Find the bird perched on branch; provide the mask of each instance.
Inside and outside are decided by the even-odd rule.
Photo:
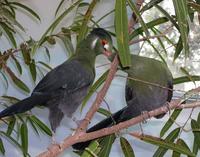
[[[163,63],[154,59],[143,57],[136,55],[131,56],[132,63],[130,69],[124,69],[124,71],[128,73],[128,77],[126,83],[125,94],[127,106],[98,123],[85,132],[91,132],[96,131],[103,128],[109,127],[115,124],[128,120],[137,116],[141,115],[142,112],[146,111],[150,111],[160,107],[164,105],[172,99],[173,80],[172,75],[170,71],[167,66]],[[88,146],[91,141],[79,143],[73,145],[73,149],[82,150]],[[160,118],[164,116],[164,114],[158,116],[155,118]]]
[[[52,130],[55,132],[61,121],[64,115],[71,117],[81,103],[83,99],[86,95],[89,88],[92,84],[94,80],[95,76],[95,59],[97,55],[103,54],[107,56],[111,56],[112,42],[111,37],[108,32],[101,28],[94,28],[91,32],[83,41],[78,44],[75,54],[62,64],[57,67],[46,74],[46,75],[37,85],[33,91],[30,97],[24,99],[0,112],[0,118],[7,116],[11,116],[15,114],[26,112],[36,106],[46,106],[49,110],[49,119]]]

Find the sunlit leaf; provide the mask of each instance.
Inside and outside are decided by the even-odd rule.
[[[122,0],[117,0],[115,3],[115,28],[117,43],[119,56],[120,58],[120,62],[121,62],[123,67],[127,67],[131,66],[131,58],[129,46],[129,38],[128,25],[128,21],[126,5],[126,1]]]
[[[128,141],[128,140],[123,137],[120,137],[120,141],[121,147],[125,157],[135,157],[133,149],[131,145]]]

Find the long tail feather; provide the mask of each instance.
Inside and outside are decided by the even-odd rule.
[[[42,105],[40,104],[44,103],[47,98],[42,95],[33,95],[29,97],[20,101],[15,104],[14,104],[11,106],[0,112],[0,118],[7,117],[5,116],[10,116],[16,114],[25,112],[31,109],[35,106],[38,105]]]

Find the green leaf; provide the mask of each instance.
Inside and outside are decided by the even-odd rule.
[[[29,65],[31,62],[31,57],[30,53],[31,49],[27,47],[29,46],[25,43],[22,43],[20,46],[20,47],[22,54],[25,64]]]
[[[13,34],[5,24],[1,23],[0,24],[0,25],[6,34],[8,38],[14,47],[17,48],[17,44],[13,35]]]
[[[150,143],[154,145],[158,145],[159,146],[163,148],[161,149],[166,149],[164,150],[170,149],[172,150],[180,153],[183,154],[193,157],[195,157],[195,154],[194,154],[190,151],[184,147],[173,143],[172,141],[164,140],[157,138],[149,136],[142,136],[144,137],[140,138],[146,142]],[[161,154],[157,154],[155,155],[154,153],[154,156],[160,157],[164,156],[164,153],[159,153]],[[176,138],[178,136],[177,134]]]
[[[38,14],[30,8],[23,4],[16,2],[9,2],[10,5],[11,3],[11,5],[19,7],[27,11],[28,12],[34,17],[40,21],[41,21],[41,20]]]
[[[47,69],[52,70],[52,67],[51,67],[47,64],[41,61],[36,62],[42,65],[47,68]]]
[[[36,43],[32,50],[33,53],[35,53],[38,47],[41,46],[41,45],[45,39],[47,35],[50,31],[53,31],[56,27],[67,14],[71,12],[70,11],[74,9],[79,3],[83,1],[84,0],[79,0],[74,3],[59,16],[49,27],[39,40],[37,44]]]
[[[29,66],[29,69],[33,80],[35,83],[37,74],[35,63],[35,61],[33,58]]]
[[[182,151],[184,150],[180,150],[177,148],[179,150],[175,150],[176,148],[175,149],[175,144],[173,143],[176,138],[178,137],[180,130],[180,128],[177,128],[175,129],[170,133],[169,134],[165,139],[164,141],[155,141],[154,140],[155,144],[159,145],[159,147],[154,154],[153,157],[159,157],[164,156],[164,154],[168,151],[166,150],[170,149],[174,150],[178,152]],[[182,153],[186,154],[183,152],[182,152]]]
[[[196,122],[193,118],[191,121],[191,127],[193,131],[194,137],[194,139],[197,139],[195,141],[199,149],[200,147],[200,126],[198,122],[197,124],[197,120]]]
[[[192,152],[196,155],[197,155],[199,148],[198,144],[196,143],[198,143],[197,139],[194,139],[193,144],[193,151]]]
[[[193,85],[196,85],[195,81],[194,81],[189,73],[184,67],[180,67],[180,69],[190,80],[191,81],[195,84]]]
[[[128,25],[128,21],[126,5],[126,1],[124,0],[117,0],[115,3],[115,29],[117,41],[118,51],[120,59],[120,63],[121,62],[123,67],[127,67],[131,66],[131,58],[129,46],[129,38]]]
[[[37,135],[39,135],[39,133],[35,125],[31,119],[29,118],[31,117],[26,118],[29,120],[27,121],[31,123],[30,124]]]
[[[39,127],[37,128],[39,128],[45,133],[50,136],[52,136],[52,132],[51,131],[46,124],[45,124],[36,117],[35,116],[31,116],[29,117],[34,124],[37,124],[35,125]]]
[[[144,6],[141,10],[141,12],[143,12],[150,9],[159,3],[163,1],[164,0],[151,0],[151,1],[144,5]]]
[[[24,83],[18,78],[17,77],[11,70],[8,66],[6,69],[6,70],[10,77],[17,87],[18,87],[22,90],[28,93],[30,93],[30,90],[25,83]]]
[[[120,141],[121,147],[125,157],[135,157],[134,152],[130,144],[127,139],[126,139],[122,137],[120,137]]]
[[[150,33],[149,32],[147,27],[141,15],[141,14],[137,8],[132,0],[127,0],[128,3],[133,12],[133,14],[134,12],[137,17],[138,20],[139,18],[139,21],[142,27],[144,32],[145,32],[146,36],[147,37],[148,37]]]
[[[187,6],[187,1],[185,0],[173,0],[174,7],[176,15],[177,21],[178,21],[179,29],[181,36],[183,47],[183,48],[185,52],[185,57],[188,57],[189,56],[189,52],[188,37],[188,29],[189,31],[188,21],[187,21],[189,16]]]
[[[152,28],[158,25],[160,25],[169,21],[168,18],[164,17],[160,17],[160,18],[154,20],[147,23],[146,24],[147,28]],[[143,29],[144,28],[140,27],[136,29],[130,34],[129,39],[130,41],[135,37],[143,33]]]
[[[3,78],[3,79],[5,82],[5,88],[8,89],[9,84],[5,74],[0,70],[0,73]]]
[[[79,42],[82,41],[85,37],[88,31],[88,23],[92,17],[92,12],[94,9],[98,1],[99,0],[92,0],[92,1],[89,6],[87,10],[85,16],[84,14],[84,18],[82,23],[81,28],[79,32],[77,43],[81,43]]]
[[[47,47],[43,47],[45,48],[46,55],[47,53],[48,60],[49,62],[51,58],[49,50]]]
[[[9,123],[8,126],[6,133],[6,134],[11,135],[11,134],[14,129],[14,127],[16,123],[16,119],[14,118],[12,118]]]
[[[2,131],[0,131],[0,135],[4,137],[4,138],[9,140],[10,142],[11,140],[11,144],[12,143],[16,146],[25,154],[23,151],[24,151],[20,144],[19,145],[18,140],[17,142],[14,138]]]
[[[98,88],[99,87],[100,87],[105,80],[107,76],[109,71],[107,69],[107,71],[103,73],[103,74],[92,86],[92,88],[91,86],[88,93],[82,102],[81,111],[82,111],[88,101],[93,94]]]
[[[24,151],[23,150],[24,154],[26,154],[28,153],[28,132],[27,125],[24,123],[22,123],[20,130],[21,139],[22,147]]]
[[[169,15],[167,11],[160,6],[159,5],[155,5],[155,6],[164,16],[168,18],[171,23],[177,28],[178,31],[179,29],[179,27],[177,23],[174,19],[174,18]]]
[[[175,109],[168,120],[165,124],[163,128],[161,129],[160,133],[160,137],[163,137],[165,134],[174,123],[174,122],[177,118],[181,112],[183,110],[179,109]]]
[[[93,140],[95,141],[92,141],[89,145],[84,151],[81,156],[82,157],[97,157],[97,154],[99,150],[98,148],[99,144],[97,141],[98,140]]]
[[[183,50],[183,45],[182,40],[180,35],[177,45],[176,43],[176,49],[174,55],[174,60],[173,58],[174,63],[175,61],[179,56],[180,55],[182,50]]]
[[[190,75],[191,78],[191,79],[187,77],[189,76],[184,76],[176,78],[173,79],[173,83],[174,85],[183,83],[188,82],[190,82],[192,78],[193,81],[200,81],[200,76],[198,76],[192,75],[194,76]]]
[[[109,157],[110,152],[113,144],[116,138],[115,134],[111,134],[113,135],[109,135],[104,137],[103,138],[100,142],[101,149],[99,153],[98,152],[98,157]]]
[[[190,150],[188,146],[183,139],[179,138],[176,143],[178,145],[182,146],[189,151],[190,151]],[[181,155],[181,153],[174,151],[173,150],[172,157],[180,157]],[[190,157],[189,155],[188,157]]]
[[[65,1],[66,0],[61,0],[56,10],[55,15],[56,16],[62,5]]]
[[[18,70],[21,76],[22,72],[22,68],[20,64],[17,59],[16,59],[14,55],[11,55],[12,59],[13,59]]]
[[[103,108],[99,108],[97,112],[107,117],[111,115],[111,114],[112,113],[107,110]]]
[[[58,38],[61,39],[61,40],[63,43],[70,57],[71,56],[73,55],[75,51],[73,47],[72,43],[68,36],[62,35],[57,35]]]
[[[1,138],[0,139],[0,151],[4,156],[5,154],[5,150],[3,142]]]

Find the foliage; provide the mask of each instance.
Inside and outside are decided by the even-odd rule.
[[[11,48],[0,53],[0,64],[1,84],[4,84],[7,90],[11,80],[14,86],[27,93],[31,92],[29,88],[18,76],[24,72],[24,69],[29,69],[31,78],[34,82],[38,79],[38,75],[44,68],[51,71],[51,67],[46,63],[39,60],[35,60],[35,55],[41,47],[50,61],[50,45],[58,44],[59,39],[62,43],[69,57],[76,52],[72,42],[74,38],[78,44],[92,28],[102,26],[101,23],[105,18],[113,14],[115,15],[114,28],[106,29],[113,35],[113,39],[117,41],[115,47],[117,47],[121,63],[125,67],[130,66],[130,46],[139,42],[143,42],[138,53],[143,49],[143,45],[149,45],[152,49],[155,57],[167,64],[170,59],[171,53],[173,57],[171,60],[175,63],[178,59],[184,62],[189,56],[193,55],[189,50],[189,46],[188,41],[190,29],[190,22],[193,22],[195,13],[199,13],[200,9],[200,5],[198,0],[194,1],[190,0],[173,0],[173,6],[175,11],[175,15],[171,15],[161,5],[162,0],[152,0],[146,3],[139,8],[130,0],[125,1],[119,0],[115,0],[115,8],[106,13],[102,16],[94,17],[95,10],[96,6],[100,6],[104,1],[92,0],[89,3],[82,0],[77,0],[72,2],[61,0],[55,12],[55,19],[52,24],[48,27],[40,39],[36,41],[31,39],[22,43],[17,43],[16,36],[25,32],[23,25],[19,23],[16,17],[16,11],[21,8],[33,18],[40,21],[40,16],[33,10],[29,7],[17,1],[0,0],[0,37],[6,37],[10,44]],[[183,128],[177,128],[170,132],[170,129],[182,110],[174,110],[169,119],[163,127],[160,133],[160,137],[145,136],[138,139],[159,147],[153,156],[163,156],[169,150],[173,150],[173,156],[180,156],[180,154],[185,154],[189,156],[193,156],[198,153],[200,146],[198,138],[200,138],[198,130],[199,129],[200,115],[197,120],[191,119],[191,126],[194,137],[193,151],[190,150],[184,140],[180,138]],[[39,135],[39,130],[45,134],[51,136],[51,130],[45,124],[32,114],[25,113],[8,118],[3,121],[7,126],[7,131],[0,131],[0,151],[3,155],[8,149],[4,147],[3,138],[7,138],[18,147],[19,147],[25,156],[28,156],[28,132],[27,125],[30,125],[35,132]],[[95,141],[83,152],[82,156],[93,156],[97,155],[104,156],[108,156],[116,138],[115,134]],[[181,67],[183,76],[174,79],[174,84],[179,84],[190,81],[195,82],[200,80],[200,76],[191,74],[186,67]],[[135,156],[134,149],[130,144],[128,139],[120,136],[120,143],[124,156]],[[106,71],[94,84],[91,88],[83,103],[83,108],[89,99],[105,80],[107,73]],[[133,12],[132,17],[135,23],[139,23],[139,27],[132,30],[128,28],[128,22],[129,18],[127,12],[128,8]],[[154,18],[148,22],[143,15],[147,12],[152,12],[156,9],[163,16]],[[61,30],[59,27],[64,20],[72,12],[74,12],[73,22],[68,26],[62,25]],[[20,100],[10,96],[3,96],[2,99],[7,103],[12,103]],[[100,108],[99,112],[104,115],[109,115],[110,112]],[[14,71],[10,66],[9,61],[12,61],[18,71]],[[72,3],[65,10],[61,10],[67,3]],[[14,134],[21,138],[21,142],[18,142],[15,138]],[[176,40],[171,34],[175,32],[178,34]],[[173,47],[173,54],[169,48],[168,47]],[[141,41],[138,40],[140,37]]]

